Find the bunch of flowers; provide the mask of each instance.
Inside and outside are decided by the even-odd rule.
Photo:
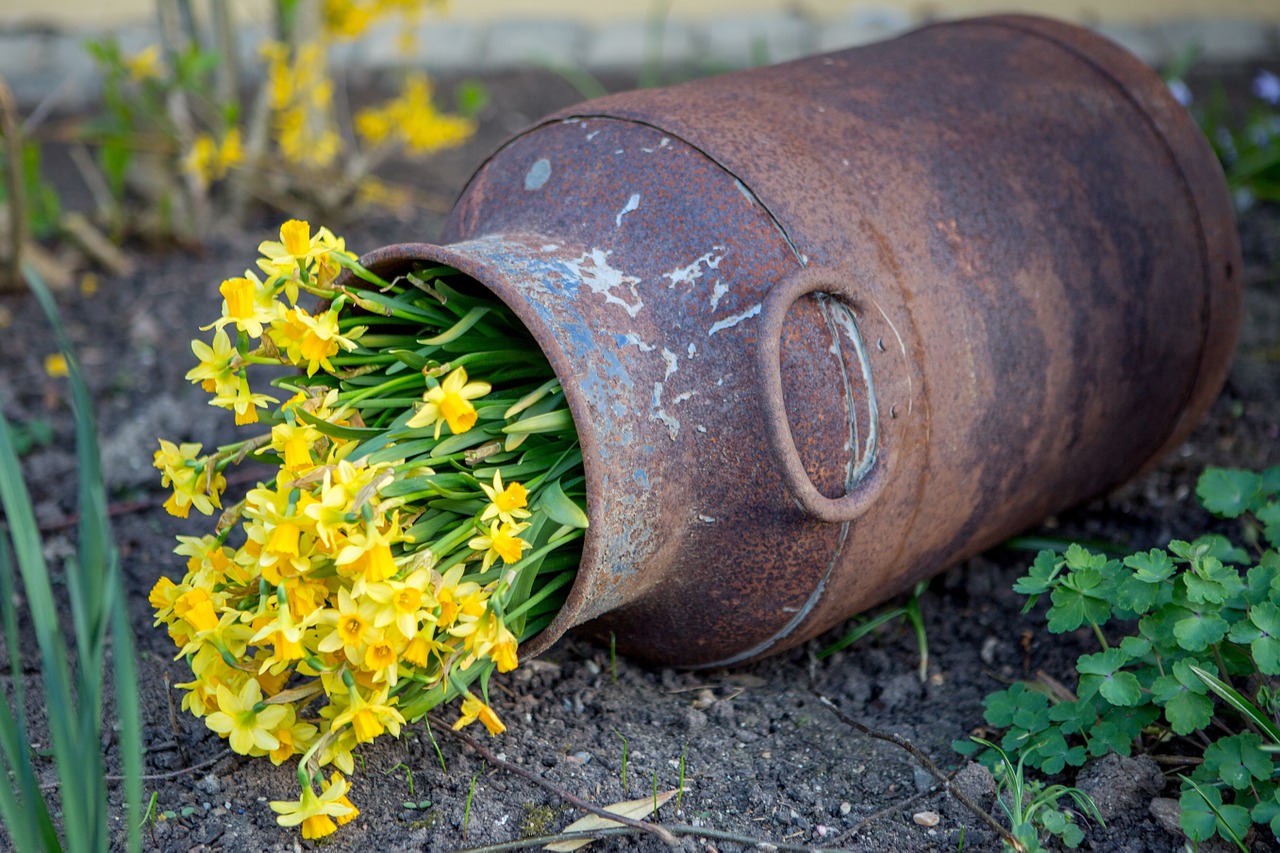
[[[172,494],[165,506],[175,516],[222,511],[212,534],[178,537],[187,570],[180,583],[161,577],[149,599],[192,672],[182,704],[242,755],[265,755],[278,765],[299,756],[300,800],[271,803],[283,826],[301,825],[305,838],[323,837],[358,813],[347,796],[357,746],[423,717],[434,706],[462,697],[458,728],[478,720],[495,736],[505,728],[488,699],[489,675],[517,667],[519,643],[547,625],[562,604],[577,567],[586,520],[581,450],[559,383],[535,342],[507,307],[450,267],[425,267],[389,282],[363,268],[333,233],[292,219],[281,227],[280,240],[261,243],[258,270],[222,282],[223,314],[207,327],[213,340],[191,344],[200,363],[187,374],[241,425],[260,425],[259,434],[205,454],[200,445],[161,441],[154,460]],[[224,509],[226,466],[248,460],[271,465],[271,475]],[[278,397],[253,388],[248,376],[282,364],[296,369],[271,381]]]

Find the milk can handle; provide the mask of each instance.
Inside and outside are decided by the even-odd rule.
[[[801,296],[818,291],[833,295],[852,307],[857,301],[849,277],[827,270],[809,267],[792,274],[774,284],[763,300],[757,352],[757,367],[761,390],[765,432],[781,475],[789,491],[808,514],[825,522],[845,522],[854,520],[865,512],[875,500],[884,482],[884,472],[873,467],[853,491],[834,499],[824,496],[812,482],[799,455],[787,416],[783,392],[780,360],[782,328],[788,309]]]

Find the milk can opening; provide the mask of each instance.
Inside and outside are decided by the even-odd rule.
[[[418,351],[396,353],[407,367],[422,372],[430,385],[447,383],[459,368],[466,370],[465,383],[489,385],[488,390],[471,398],[477,413],[474,426],[441,442],[433,472],[475,479],[493,497],[518,486],[527,495],[520,506],[505,506],[496,498],[491,506],[511,510],[484,517],[493,507],[462,505],[445,485],[424,501],[425,507],[476,518],[476,537],[510,534],[529,543],[511,561],[501,556],[479,580],[508,585],[512,597],[499,608],[518,638],[521,655],[538,654],[567,630],[583,596],[576,583],[589,533],[587,518],[587,475],[576,424],[581,409],[570,383],[561,385],[564,364],[553,342],[546,348],[530,326],[540,325],[525,301],[512,295],[509,282],[491,276],[494,287],[459,268],[465,263],[434,246],[390,246],[363,258],[361,262],[388,281],[407,278],[432,301],[461,318],[449,333],[420,337]],[[479,550],[464,562],[478,562],[483,556]]]

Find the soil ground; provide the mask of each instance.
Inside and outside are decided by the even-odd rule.
[[[859,736],[818,701],[817,691],[867,725],[908,739],[948,770],[962,765],[949,745],[982,726],[982,696],[1014,679],[1043,673],[1074,684],[1071,663],[1089,638],[1049,636],[1036,613],[1025,616],[1010,586],[1031,559],[1028,553],[997,548],[935,579],[921,601],[930,647],[928,678],[918,680],[916,641],[900,620],[843,652],[820,660],[815,654],[842,635],[841,630],[776,658],[730,670],[693,672],[649,667],[569,637],[521,668],[494,694],[509,731],[486,744],[502,756],[598,804],[639,797],[686,782],[689,791],[663,809],[662,818],[770,841],[865,850],[995,850],[997,837],[945,793],[897,746]],[[421,724],[363,750],[354,778],[361,817],[321,844],[303,843],[276,823],[266,801],[297,796],[293,769],[225,754],[225,743],[192,717],[169,720],[167,686],[190,678],[161,628],[154,628],[146,594],[161,574],[181,575],[172,537],[198,527],[166,515],[151,458],[157,436],[212,445],[228,438],[231,427],[184,378],[196,323],[218,314],[217,283],[246,266],[281,218],[275,214],[234,233],[211,235],[199,253],[134,249],[137,273],[103,280],[95,295],[64,294],[60,305],[94,393],[141,666],[148,771],[158,810],[175,814],[146,832],[145,847],[166,851],[449,850],[558,831],[577,815],[544,789],[489,765],[452,738],[437,735],[445,770]],[[1241,215],[1247,287],[1244,327],[1237,359],[1221,397],[1187,443],[1142,477],[1094,503],[1045,521],[1040,533],[1146,548],[1202,531],[1213,522],[1194,504],[1194,480],[1209,464],[1259,469],[1280,463],[1280,210],[1259,206]],[[53,443],[33,450],[24,462],[53,555],[72,548],[64,522],[74,511],[74,461],[65,383],[45,376],[42,359],[55,349],[37,305],[24,297],[0,299],[0,401],[12,422],[51,424]],[[416,189],[452,199],[474,167],[505,136],[578,95],[555,75],[525,72],[490,77],[481,133],[471,144],[395,174]],[[1160,826],[1150,810],[1153,797],[1174,795],[1177,786],[1110,763],[1085,769],[1078,780],[1107,803],[1107,826],[1087,826],[1088,847],[1110,851],[1180,850],[1184,840]],[[366,216],[340,229],[357,252],[404,240],[431,240],[444,220],[441,214],[417,209],[410,216]],[[660,840],[645,838],[600,840],[597,850],[665,850]],[[739,850],[746,845],[712,838],[685,839],[687,850]],[[76,174],[66,165],[54,177],[70,198],[76,194]],[[970,788],[991,807],[981,774],[968,773]],[[937,825],[922,826],[912,816],[934,812]]]

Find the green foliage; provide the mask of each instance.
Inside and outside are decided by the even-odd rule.
[[[41,148],[37,142],[28,140],[22,142],[19,174],[25,197],[26,214],[31,236],[43,240],[56,234],[62,210],[60,197],[56,190],[43,174]],[[5,147],[0,146],[0,176],[9,169]],[[8,202],[6,182],[0,180],[0,207]]]
[[[1106,825],[1091,798],[1079,789],[1059,784],[1048,785],[1040,781],[1027,779],[1025,772],[1025,752],[1015,765],[1004,750],[995,744],[975,737],[973,741],[990,749],[996,758],[994,770],[997,786],[997,801],[1010,821],[1010,831],[1028,853],[1042,851],[1041,840],[1045,835],[1055,836],[1066,847],[1074,849],[1083,841],[1084,835],[1076,821],[1076,812],[1070,808],[1060,809],[1059,804],[1064,797],[1072,801],[1083,816]]]
[[[1256,201],[1280,201],[1280,78],[1267,71],[1259,71],[1252,83],[1253,98],[1245,109],[1234,109],[1220,84],[1201,102],[1194,102],[1182,78],[1196,58],[1193,54],[1184,56],[1166,75],[1174,92],[1188,107],[1222,163],[1228,184],[1239,206],[1245,209]]]
[[[922,683],[927,679],[929,655],[927,635],[920,603],[921,598],[928,587],[929,581],[925,580],[917,583],[902,605],[885,609],[872,617],[856,619],[854,628],[834,643],[820,651],[816,656],[820,659],[825,658],[859,641],[883,625],[900,618],[910,624],[915,634],[919,651],[917,674]]]
[[[999,746],[1029,767],[1053,774],[1084,763],[1086,757],[1147,751],[1175,741],[1177,754],[1203,753],[1203,759],[1182,787],[1182,828],[1194,842],[1216,835],[1238,843],[1252,822],[1265,825],[1280,838],[1280,799],[1276,798],[1280,731],[1271,717],[1277,710],[1277,689],[1271,678],[1280,672],[1280,469],[1257,472],[1209,468],[1198,481],[1197,496],[1205,508],[1222,518],[1238,519],[1245,550],[1217,533],[1113,560],[1074,544],[1062,554],[1043,550],[1013,588],[1028,597],[1027,610],[1048,596],[1047,625],[1051,634],[1087,629],[1096,639],[1100,650],[1078,657],[1076,699],[1067,702],[1019,682],[984,699],[986,723],[1003,731]],[[988,753],[982,759],[996,765],[1004,756]],[[975,751],[967,744],[956,744],[962,753]]]
[[[71,615],[69,626],[61,618],[30,499],[17,458],[11,428],[0,415],[0,497],[8,527],[0,535],[0,617],[12,671],[13,702],[0,703],[0,818],[15,851],[69,850],[106,853],[111,827],[104,756],[104,676],[110,673],[119,723],[120,757],[124,772],[129,850],[140,850],[141,810],[141,730],[132,642],[116,553],[112,542],[89,396],[60,325],[51,294],[30,268],[24,270],[33,292],[50,317],[56,341],[68,360],[76,420],[81,520],[78,533],[78,552],[66,563],[62,576]],[[46,800],[36,777],[27,717],[28,699],[24,690],[17,619],[15,561],[36,641],[53,760],[58,773],[57,804]],[[61,834],[55,826],[52,815],[61,812]]]
[[[54,436],[53,427],[49,422],[41,418],[35,418],[22,422],[12,422],[8,423],[10,439],[15,453],[18,457],[22,457],[39,447],[47,447],[52,443]]]

